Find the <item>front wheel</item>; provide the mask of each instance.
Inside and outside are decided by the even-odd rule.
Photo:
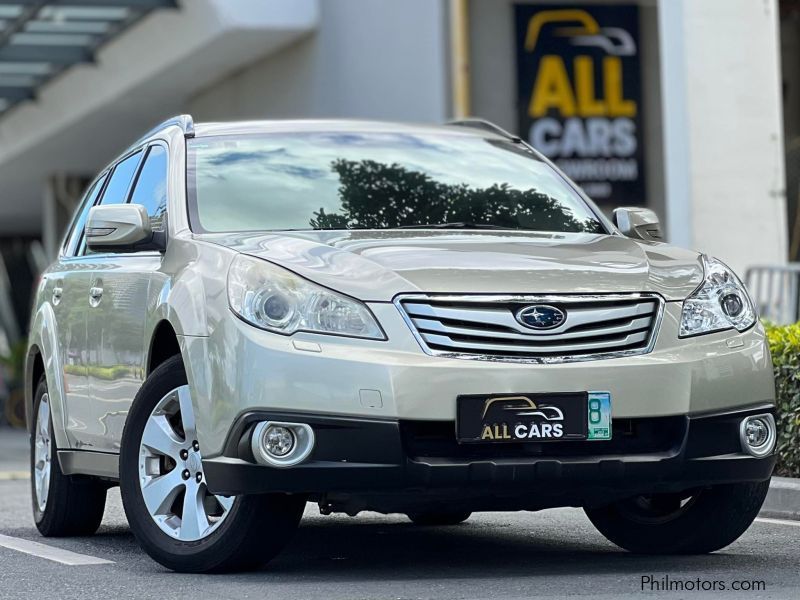
[[[598,530],[610,541],[624,549],[635,553],[654,554],[704,554],[718,550],[732,543],[742,535],[756,518],[769,489],[769,481],[762,482],[726,484],[675,494],[660,494],[630,498],[604,507],[585,509],[586,514]]]
[[[120,483],[124,508],[131,528],[141,547],[155,560],[169,569],[184,572],[216,572],[251,569],[265,564],[285,546],[299,523],[306,501],[302,497],[276,494],[272,495],[228,497],[213,495],[208,491],[202,464],[201,447],[197,440],[194,415],[187,378],[179,355],[160,365],[147,379],[134,400],[123,434],[120,458]]]

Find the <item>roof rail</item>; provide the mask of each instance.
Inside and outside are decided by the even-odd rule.
[[[190,138],[194,137],[195,133],[193,116],[187,114],[182,114],[166,121],[159,127],[165,127],[174,124],[179,126],[182,130],[185,137]]]
[[[445,125],[452,126],[466,127],[489,132],[506,138],[516,143],[523,141],[519,136],[512,134],[495,124],[487,120],[478,118],[467,118],[445,122]]]
[[[148,138],[168,127],[172,126],[176,126],[180,127],[183,133],[186,138],[193,138],[195,134],[193,117],[187,114],[183,114],[168,119],[154,127],[138,139],[132,146],[136,146]]]

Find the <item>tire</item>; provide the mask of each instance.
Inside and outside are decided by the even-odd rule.
[[[630,552],[646,554],[704,554],[716,551],[731,544],[745,532],[757,516],[769,489],[769,480],[762,482],[718,485],[698,490],[687,498],[687,494],[665,494],[646,497],[641,496],[599,508],[585,508],[586,513],[592,523],[609,541]]]
[[[416,525],[423,526],[450,526],[459,524],[467,520],[471,516],[471,512],[467,511],[452,511],[441,510],[437,511],[430,511],[411,513],[407,514],[408,518]]]
[[[305,497],[278,494],[245,496],[230,498],[214,496],[207,491],[195,435],[193,415],[185,370],[180,356],[175,356],[156,368],[147,379],[134,400],[123,432],[120,460],[120,482],[123,505],[131,530],[143,550],[158,563],[174,571],[194,573],[238,571],[259,568],[277,555],[290,540],[301,518],[305,504]],[[153,441],[151,431],[162,431],[153,424],[163,423],[171,421],[178,454],[173,460],[165,453],[153,462],[154,447],[162,447]],[[152,494],[160,489],[172,489],[162,500]],[[169,415],[176,405],[179,412]],[[196,518],[183,518],[192,513]],[[153,475],[146,469],[156,469]],[[197,526],[198,521],[209,526]]]
[[[63,474],[58,460],[50,408],[50,403],[46,380],[43,375],[37,386],[34,397],[34,416],[30,438],[30,458],[32,506],[35,525],[41,534],[46,537],[83,536],[94,534],[100,526],[105,508],[107,487],[104,483],[89,476]]]

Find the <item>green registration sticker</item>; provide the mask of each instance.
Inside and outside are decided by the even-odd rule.
[[[611,398],[609,392],[588,392],[588,401],[587,405],[588,415],[588,425],[587,440],[611,440]]]

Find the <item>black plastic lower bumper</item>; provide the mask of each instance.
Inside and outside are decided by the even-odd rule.
[[[755,458],[742,452],[739,440],[739,424],[744,416],[772,411],[772,407],[761,406],[717,415],[665,417],[648,419],[615,419],[611,442],[553,442],[533,444],[464,445],[456,443],[454,422],[391,421],[281,413],[248,413],[238,420],[231,432],[223,456],[204,460],[204,468],[210,491],[228,495],[275,492],[320,494],[343,493],[369,495],[410,491],[436,493],[459,490],[461,494],[496,497],[522,495],[552,498],[543,505],[575,504],[645,493],[679,491],[713,484],[766,480],[772,473],[776,457]],[[315,430],[316,446],[308,462],[287,469],[257,465],[248,447],[253,424],[266,420],[306,422]]]

